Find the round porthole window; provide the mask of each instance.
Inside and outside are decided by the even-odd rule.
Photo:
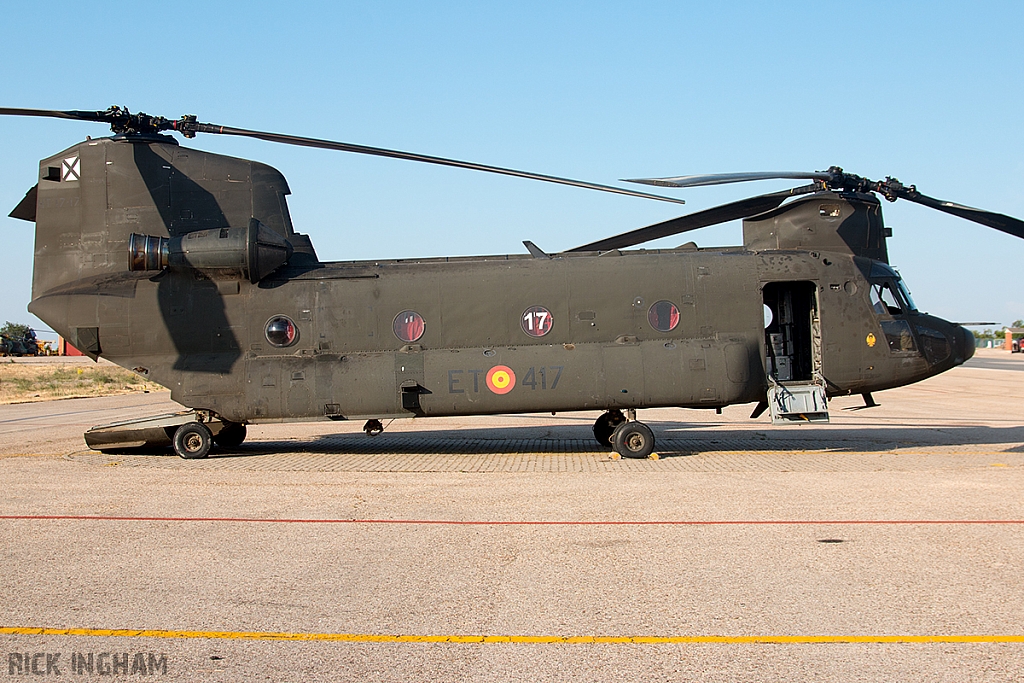
[[[553,322],[552,316],[549,310],[542,306],[532,306],[525,311],[521,320],[522,329],[528,335],[534,337],[541,337],[547,334],[551,329]]]
[[[402,341],[406,343],[411,343],[415,342],[421,338],[425,330],[425,323],[423,317],[414,311],[407,310],[400,313],[395,319],[393,325],[394,334]]]
[[[276,347],[287,347],[294,343],[298,337],[298,329],[292,320],[285,316],[276,316],[267,323],[265,330],[265,335],[270,344]]]
[[[676,305],[669,301],[665,300],[661,300],[656,302],[650,307],[648,317],[650,325],[655,329],[659,331],[666,332],[672,331],[679,324],[679,310]]]

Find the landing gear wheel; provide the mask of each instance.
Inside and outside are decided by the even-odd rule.
[[[612,444],[614,449],[621,457],[640,459],[649,457],[653,452],[655,439],[652,430],[641,422],[632,421],[620,424],[612,434]]]
[[[214,442],[221,448],[231,449],[239,446],[245,440],[247,433],[246,425],[239,423],[225,422],[221,430],[216,435],[212,437]]]
[[[597,419],[593,427],[593,431],[595,438],[599,444],[607,448],[612,447],[612,435],[617,427],[626,421],[626,419],[619,410],[609,410]]]
[[[175,452],[183,459],[199,459],[204,458],[208,455],[211,448],[213,438],[211,432],[204,424],[196,422],[189,422],[179,427],[175,432],[173,439],[173,445]]]

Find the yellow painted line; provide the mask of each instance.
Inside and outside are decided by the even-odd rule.
[[[891,455],[918,455],[922,456],[939,455],[962,456],[978,457],[979,456],[996,456],[1017,455],[1017,453],[1004,452],[964,451],[943,451],[939,450],[931,451],[900,451],[894,451],[864,452],[859,454],[866,455],[878,454]],[[842,451],[833,451],[833,453],[842,454]]]
[[[746,450],[724,451],[700,451],[695,453],[704,456],[735,455],[821,455],[844,456],[934,456],[993,457],[1010,455],[1006,452],[971,452],[949,451],[881,451],[831,450]]]
[[[129,637],[151,638],[297,641],[322,641],[364,643],[506,643],[529,644],[745,644],[898,643],[1024,643],[1024,635],[840,635],[794,636],[767,635],[757,636],[569,636],[527,635],[413,635],[212,631],[115,629],[0,627],[0,634],[15,635]]]

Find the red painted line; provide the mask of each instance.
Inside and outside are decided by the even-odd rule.
[[[359,519],[311,519],[220,517],[159,517],[137,516],[63,515],[0,515],[0,520],[23,520],[54,521],[61,520],[84,521],[185,522],[260,523],[313,524],[430,525],[505,526],[746,526],[843,525],[1024,525],[1024,520],[653,520],[621,521],[583,520],[579,521],[507,520],[488,521],[476,520]]]

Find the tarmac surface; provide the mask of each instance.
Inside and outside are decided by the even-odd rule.
[[[658,460],[614,460],[591,439],[592,413],[394,421],[379,437],[366,437],[355,422],[254,426],[244,446],[200,461],[184,461],[169,453],[96,453],[85,448],[81,433],[93,425],[176,410],[165,393],[0,406],[0,636],[9,673],[46,681],[150,673],[160,680],[561,681],[615,680],[1024,681],[1024,384],[1024,356],[982,349],[969,364],[919,384],[874,395],[879,407],[863,410],[860,396],[832,400],[830,425],[772,427],[766,416],[750,421],[750,405],[723,411],[645,410],[638,415],[656,431]]]

